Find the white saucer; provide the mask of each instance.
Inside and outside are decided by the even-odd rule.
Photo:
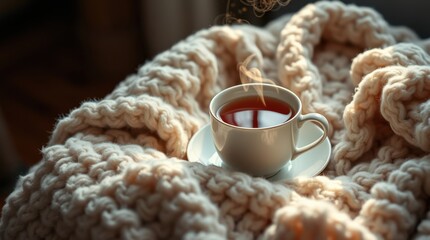
[[[330,159],[331,149],[331,145],[329,139],[327,138],[322,143],[310,150],[298,156],[295,160],[288,163],[275,175],[269,178],[270,181],[276,181],[286,179],[291,179],[298,176],[311,177],[321,173],[327,165]],[[213,143],[209,124],[201,128],[191,139],[188,145],[187,154],[189,162],[198,162],[204,165],[214,165],[220,167],[224,167],[222,161],[217,153]],[[322,130],[311,122],[305,122],[303,126],[300,129],[299,133],[298,146],[303,146],[310,143],[322,135]]]

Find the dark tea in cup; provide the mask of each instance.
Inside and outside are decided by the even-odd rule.
[[[288,103],[278,99],[270,97],[264,97],[264,101],[260,96],[248,96],[246,97],[239,98],[227,103],[220,108],[217,114],[224,122],[238,127],[253,128],[264,128],[273,126],[284,123],[290,119],[295,115],[294,111]]]

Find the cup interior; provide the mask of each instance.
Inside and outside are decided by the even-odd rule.
[[[294,115],[289,118],[286,122],[280,124],[276,124],[270,127],[284,124],[293,120],[301,111],[301,104],[299,98],[292,92],[286,88],[275,85],[270,84],[252,83],[247,84],[237,85],[226,89],[217,94],[211,101],[209,106],[210,110],[210,114],[219,122],[233,127],[237,127],[239,126],[232,125],[222,120],[222,119],[219,113],[220,108],[229,103],[248,97],[252,97],[256,96],[262,98],[260,97],[272,98],[276,99],[288,105],[293,111]]]

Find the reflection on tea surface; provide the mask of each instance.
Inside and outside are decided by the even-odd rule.
[[[236,126],[250,128],[262,128],[269,127],[280,124],[289,120],[294,114],[290,106],[286,103],[275,98],[265,97],[265,103],[258,97],[244,97],[228,103],[221,107],[218,113],[219,117],[226,123]]]

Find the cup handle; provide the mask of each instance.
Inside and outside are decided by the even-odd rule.
[[[307,145],[302,147],[296,147],[295,143],[294,145],[294,153],[292,157],[292,159],[294,159],[299,155],[307,151],[316,146],[325,140],[327,136],[329,125],[328,121],[327,120],[323,115],[316,113],[309,113],[304,115],[300,115],[298,121],[298,127],[301,128],[305,121],[311,121],[319,125],[319,127],[323,130],[323,134],[317,139],[311,143]]]

